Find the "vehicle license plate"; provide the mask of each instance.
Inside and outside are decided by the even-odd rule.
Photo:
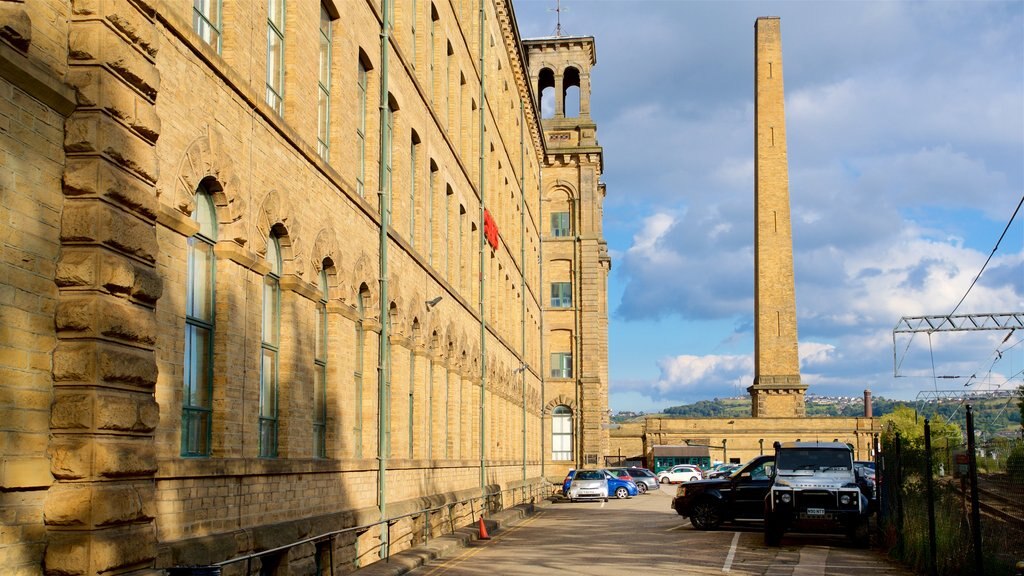
[[[807,516],[822,516],[826,513],[823,508],[807,508]]]
[[[596,494],[599,492],[595,490],[581,490],[580,493],[582,495],[591,495]]]

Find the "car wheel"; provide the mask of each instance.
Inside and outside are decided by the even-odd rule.
[[[857,520],[857,521],[850,531],[850,537],[854,545],[859,548],[865,548],[869,547],[870,541],[870,533],[868,519],[865,517]]]
[[[628,489],[620,486],[615,491],[615,497],[619,499],[625,499],[629,497]]]
[[[640,494],[644,494],[646,493],[648,489],[645,483],[638,483],[637,486],[639,495]]]
[[[719,504],[710,498],[704,498],[694,503],[690,518],[691,522],[695,528],[702,530],[714,530],[721,524],[722,520],[721,508]]]
[[[659,477],[658,478],[658,482],[661,484],[665,484],[667,481],[667,476],[661,476]]]
[[[781,542],[782,530],[778,527],[777,522],[772,520],[771,516],[766,516],[764,524],[764,542],[766,546],[775,547],[779,546]]]

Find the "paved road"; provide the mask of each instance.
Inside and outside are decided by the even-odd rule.
[[[661,490],[628,500],[611,500],[607,502],[556,502],[541,508],[537,514],[492,536],[491,540],[478,542],[453,557],[435,561],[409,573],[413,576],[516,576],[584,574],[588,576],[661,575],[706,575],[823,576],[827,575],[908,576],[912,574],[885,559],[879,551],[852,548],[843,536],[787,534],[779,548],[765,548],[760,526],[731,527],[711,532],[698,531],[668,507],[675,487]]]

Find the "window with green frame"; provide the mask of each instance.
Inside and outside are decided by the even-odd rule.
[[[317,326],[315,342],[313,407],[314,407],[313,421],[314,457],[319,458],[326,458],[327,394],[326,390],[327,370],[328,317],[327,312],[328,293],[327,272],[326,268],[321,270],[319,277],[319,283],[321,298],[317,304]]]
[[[359,295],[357,299],[357,319],[355,323],[355,369],[353,375],[353,382],[355,390],[355,413],[353,427],[354,457],[362,458],[362,440],[363,432],[362,427],[363,415],[363,376],[365,357],[365,338],[366,330],[364,326],[366,319],[366,307],[370,296],[368,289],[365,284],[361,286]]]
[[[356,138],[358,162],[356,180],[357,192],[361,197],[365,196],[366,152],[366,139],[368,80],[368,69],[361,59],[358,63],[357,76],[357,94],[358,116],[356,126]]]
[[[280,280],[282,267],[279,238],[272,234],[269,239],[266,254],[266,260],[270,270],[264,278],[261,341],[260,401],[259,406],[259,456],[272,458],[278,456],[278,363],[280,332],[280,303],[281,297]]]
[[[551,378],[573,378],[572,356],[572,352],[557,352],[551,354]]]
[[[551,297],[550,306],[557,308],[572,308],[572,287],[571,282],[551,282]]]
[[[199,231],[187,240],[186,325],[185,329],[184,372],[181,432],[181,455],[189,457],[206,457],[211,453],[213,359],[215,284],[215,264],[214,247],[217,236],[216,210],[212,198],[201,183],[195,195],[195,208],[191,217],[198,225]]]
[[[571,232],[569,212],[556,212],[551,214],[551,235],[555,237],[565,237],[570,236]]]
[[[193,0],[193,29],[201,39],[216,50],[219,55],[222,50],[222,5],[221,0]]]
[[[283,97],[285,72],[284,57],[285,37],[284,33],[285,19],[285,0],[268,0],[267,33],[266,95],[266,101],[278,115],[283,114]]]
[[[325,5],[321,4],[320,15],[318,101],[318,155],[326,161],[329,156],[330,140],[329,136],[330,126],[331,72],[331,57],[332,37],[331,16]]]
[[[560,405],[555,407],[552,413],[551,454],[551,459],[558,461],[571,461],[573,458],[573,425],[572,412],[570,408],[564,405]]]

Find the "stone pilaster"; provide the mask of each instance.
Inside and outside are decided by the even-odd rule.
[[[157,378],[155,305],[162,293],[162,281],[154,269],[157,255],[155,186],[158,166],[154,145],[161,128],[154,106],[160,83],[155,64],[157,32],[151,11],[145,2],[78,1],[74,2],[70,24],[68,81],[77,91],[78,106],[67,122],[64,145],[67,160],[63,184],[65,206],[60,225],[61,253],[57,264],[56,281],[59,293],[55,316],[57,343],[53,356],[54,399],[50,415],[51,471],[56,481],[46,497],[45,518],[48,541],[44,564],[47,574],[78,575],[135,573],[151,568],[156,554],[154,515],[156,462],[154,432],[159,422],[159,408],[153,396]]]

